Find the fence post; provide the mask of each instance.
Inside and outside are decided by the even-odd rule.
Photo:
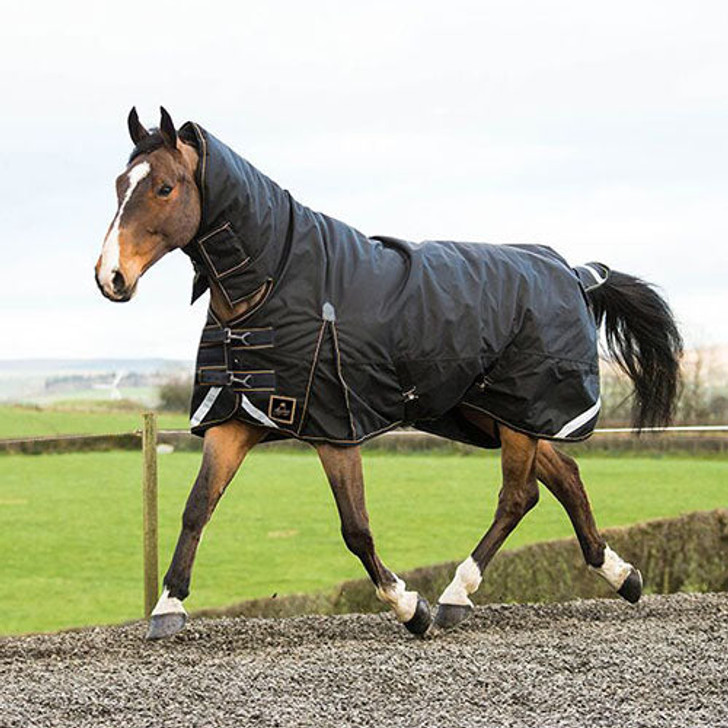
[[[152,412],[143,413],[142,447],[143,453],[143,540],[144,562],[144,612],[146,618],[150,616],[158,597],[158,498],[157,453],[157,421],[156,414]]]

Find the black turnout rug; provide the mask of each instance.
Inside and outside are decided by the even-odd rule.
[[[580,440],[591,434],[599,411],[597,336],[583,281],[597,283],[605,268],[572,269],[557,253],[545,246],[505,246],[437,241],[417,244],[385,237],[367,237],[352,227],[302,205],[253,166],[195,123],[186,123],[179,135],[199,148],[198,182],[202,195],[202,221],[197,237],[184,248],[196,268],[193,301],[214,281],[232,307],[263,287],[264,298],[240,319],[222,325],[211,310],[199,347],[191,422],[193,432],[201,434],[212,425],[234,418],[272,428],[271,437],[354,444],[402,424],[479,446],[494,447],[500,443],[469,424],[458,406],[474,408],[517,430],[556,440]]]

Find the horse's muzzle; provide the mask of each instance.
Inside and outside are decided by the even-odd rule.
[[[104,297],[115,302],[127,302],[132,298],[135,286],[128,286],[123,274],[118,269],[112,272],[110,280],[110,285],[102,283],[99,277],[99,266],[97,265],[95,269],[95,280],[98,287]]]

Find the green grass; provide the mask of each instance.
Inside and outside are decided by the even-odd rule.
[[[131,451],[34,456],[7,456],[0,459],[0,553],[2,557],[0,600],[0,633],[16,633],[122,621],[142,616],[140,455]],[[315,454],[262,451],[254,451],[222,500],[201,544],[187,606],[193,610],[255,597],[327,589],[346,579],[365,576],[360,564],[343,548],[334,504]],[[466,556],[487,527],[498,495],[498,457],[490,452],[467,457],[444,454],[372,454],[365,459],[369,506],[376,540],[384,562],[397,571]],[[728,497],[728,461],[663,457],[618,459],[592,456],[582,458],[582,469],[601,528],[727,505]],[[175,543],[183,505],[200,460],[196,453],[177,453],[160,457],[160,568],[163,574]],[[566,515],[546,491],[540,503],[509,539],[507,547],[573,535]]]
[[[129,405],[124,409],[108,409],[118,407],[119,403],[96,403],[87,401],[82,403],[68,404],[68,409],[46,409],[31,407],[6,405],[0,407],[0,438],[18,438],[51,435],[72,434],[102,434],[127,432],[139,429],[141,425],[141,413],[143,409],[141,405]],[[185,429],[189,426],[186,414],[162,413],[159,417],[159,429]]]

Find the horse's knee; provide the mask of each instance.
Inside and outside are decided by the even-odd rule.
[[[499,502],[498,509],[501,516],[516,519],[520,519],[527,513],[536,506],[539,500],[539,489],[535,482],[531,485],[533,486],[522,490],[510,491],[504,491],[501,495]]]
[[[198,533],[202,531],[207,521],[207,509],[202,504],[194,502],[188,502],[184,510],[182,517],[182,524],[183,530],[194,533]]]
[[[212,511],[222,492],[214,493],[211,472],[203,461],[203,465],[190,493],[185,506],[182,517],[182,526],[184,531],[195,533],[200,533],[209,519]]]
[[[564,469],[564,480],[569,481],[572,483],[581,483],[581,479],[580,470],[577,462],[573,458],[559,450],[555,450]]]
[[[347,548],[355,555],[359,557],[372,552],[374,548],[373,538],[370,530],[365,527],[349,527],[347,528],[342,528],[342,535]]]
[[[523,503],[524,515],[532,509],[538,504],[540,495],[539,489],[537,483],[534,481],[531,486],[524,495]]]

